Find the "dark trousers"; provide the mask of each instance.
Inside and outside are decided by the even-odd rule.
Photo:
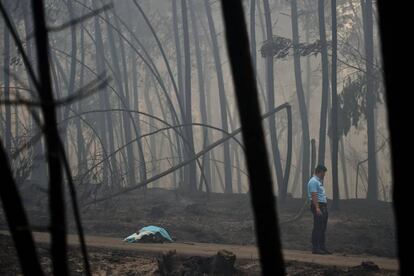
[[[319,206],[322,214],[317,216],[316,209],[314,205],[315,204],[311,204],[311,209],[313,216],[313,221],[312,240],[312,244],[313,250],[320,249],[325,249],[325,234],[327,226],[328,216],[327,205],[324,203],[319,203]]]

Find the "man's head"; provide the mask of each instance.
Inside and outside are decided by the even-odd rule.
[[[314,171],[314,174],[320,178],[321,179],[323,179],[327,170],[327,169],[324,165],[321,164],[317,165],[317,166]]]

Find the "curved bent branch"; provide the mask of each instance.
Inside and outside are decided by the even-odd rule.
[[[85,206],[107,200],[112,198],[123,194],[147,185],[152,182],[159,179],[192,162],[209,151],[225,142],[241,132],[241,127],[232,132],[229,136],[220,139],[206,147],[201,151],[194,155],[193,157],[186,160],[157,175],[152,177],[133,186],[124,189],[111,195],[106,196],[102,197],[90,202],[85,203],[83,206]],[[288,103],[286,103],[268,112],[262,116],[262,120],[290,106]]]
[[[141,59],[151,72],[157,80],[166,96],[170,108],[174,115],[175,122],[173,123],[178,123],[179,121],[177,113],[172,103],[172,101],[168,94],[168,92],[163,81],[162,82],[161,76],[157,68],[148,54],[144,51],[148,57],[149,61],[145,58],[143,56],[136,48],[129,39],[124,36],[121,31],[116,28],[113,24],[100,15],[98,14],[97,16],[112,28],[116,32],[117,32],[122,39],[128,44]],[[180,109],[180,110],[183,117],[183,109],[177,94],[177,99]],[[134,33],[130,32],[137,42],[142,48],[142,45],[136,37]],[[88,9],[92,10],[91,8],[80,2],[76,1],[79,4]]]
[[[163,123],[169,127],[160,129],[149,134],[142,135],[132,140],[115,151],[109,155],[107,155],[105,159],[112,156],[120,150],[144,137],[151,135],[163,130],[173,129],[183,140],[188,147],[188,142],[184,136],[178,131],[175,129],[177,128],[189,125],[196,125],[206,127],[220,131],[228,135],[232,135],[219,128],[212,126],[204,124],[196,123],[190,124],[186,124],[174,126],[163,120],[153,115],[143,112],[133,110],[117,109],[108,109],[106,110],[99,110],[89,111],[69,117],[64,120],[59,123],[61,123],[74,118],[79,117],[82,115],[99,112],[118,111],[122,112],[135,113],[147,116],[152,118],[158,121]],[[201,172],[202,177],[205,178],[203,170],[201,165],[198,160],[196,160]],[[93,169],[105,160],[102,160],[89,169],[85,174],[85,175]],[[244,147],[240,141],[233,137],[233,138],[241,147],[244,151]]]
[[[142,9],[140,5],[135,1],[137,0],[133,0],[133,2],[139,10],[147,24],[153,34],[159,48],[163,57],[165,63],[174,88],[174,90],[176,94],[177,100],[180,106],[181,110],[183,110],[180,100],[179,101],[178,89],[174,78],[168,61],[161,43],[159,40],[157,35],[150,22],[145,13]]]

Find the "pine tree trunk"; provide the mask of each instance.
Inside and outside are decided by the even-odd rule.
[[[176,49],[177,71],[178,87],[180,99],[181,102],[184,103],[184,97],[183,80],[183,71],[181,45],[179,30],[178,13],[177,0],[172,0],[172,8],[174,33],[174,37]]]
[[[43,275],[38,256],[37,257],[36,247],[30,228],[29,222],[16,184],[13,178],[12,172],[7,158],[7,154],[3,147],[1,140],[0,142],[0,176],[2,180],[2,185],[0,185],[0,198],[2,202],[2,207],[4,211],[4,215],[7,221],[8,225],[20,263],[21,269],[24,275]]]
[[[316,143],[315,139],[311,139],[311,174],[313,174],[314,170],[316,167]]]
[[[117,48],[115,38],[111,26],[108,25],[107,28],[109,47],[111,55],[112,67],[115,77],[115,83],[117,87],[117,92],[119,93],[122,104],[120,105],[129,110],[129,100],[127,95],[128,91],[127,92],[128,87],[123,87],[128,83],[122,78],[121,67],[120,69],[121,62],[119,59],[118,53],[119,51],[122,59],[122,65],[126,66],[125,57],[125,52],[121,43],[120,47],[120,51],[115,50],[119,48]],[[131,144],[126,148],[127,162],[125,167],[127,171],[127,186],[134,184],[135,174],[134,158],[133,149],[133,144]],[[129,115],[127,112],[122,112],[122,121],[120,121],[120,126],[124,125],[123,126],[123,134],[125,139],[124,144],[128,143],[132,140],[131,129],[131,125]],[[109,18],[108,13],[105,13],[107,21],[109,22]]]
[[[298,18],[297,9],[297,4],[296,0],[292,0],[291,3],[292,37],[294,38],[292,39],[294,50],[294,66],[296,86],[297,95],[300,109],[300,113],[302,126],[303,143],[302,172],[302,198],[306,198],[307,194],[306,184],[310,177],[309,168],[310,164],[309,163],[310,154],[309,150],[310,140],[309,130],[308,115],[302,83],[301,69],[300,56],[298,49],[299,41]]]
[[[51,238],[51,250],[53,270],[56,275],[68,276],[67,252],[65,208],[62,167],[61,159],[63,148],[57,128],[56,112],[54,105],[42,105],[42,112],[45,126],[44,131],[46,140],[49,175],[49,199]],[[33,0],[32,5],[35,30],[35,39],[36,43],[39,79],[40,89],[39,96],[43,102],[54,102],[51,81],[49,59],[49,44],[46,25],[43,1],[37,1]]]
[[[4,24],[3,33],[4,38],[3,43],[4,47],[3,49],[4,53],[3,60],[3,64],[4,68],[3,73],[4,98],[5,101],[9,100],[10,92],[10,34],[6,24]],[[5,106],[5,150],[9,157],[12,150],[12,143],[11,120],[11,106],[7,104]]]
[[[183,79],[182,66],[181,47],[179,31],[178,15],[177,6],[177,0],[172,0],[172,9],[174,33],[174,39],[176,48],[177,72],[178,85],[179,101],[181,101],[183,108],[184,106],[184,102]],[[180,186],[184,185],[184,170],[179,169],[179,184]],[[179,157],[178,162],[180,163],[182,160],[181,151],[178,152]],[[180,143],[177,135],[177,145],[181,150]],[[183,109],[182,112],[186,112]],[[183,153],[184,156],[184,150]]]
[[[376,97],[374,91],[373,67],[374,63],[373,50],[373,19],[372,0],[362,0],[363,9],[365,50],[366,60],[366,79],[367,83],[366,100],[367,135],[368,139],[368,188],[367,199],[374,201],[378,200],[378,184],[377,169],[376,146],[376,136],[374,112],[375,106],[375,101]]]
[[[204,0],[207,16],[211,38],[213,54],[217,77],[220,103],[220,111],[221,117],[222,127],[224,131],[228,132],[228,119],[226,103],[226,99],[222,69],[221,60],[217,40],[215,27],[212,16],[211,8],[208,0]],[[232,174],[230,154],[230,145],[228,141],[223,144],[223,149],[225,172],[225,193],[233,193],[232,180]]]
[[[276,170],[277,186],[278,184],[279,194],[283,189],[283,175],[282,166],[280,158],[280,152],[277,137],[276,129],[275,116],[269,117],[269,128],[273,159],[273,166]],[[274,73],[273,56],[266,56],[266,75],[267,97],[267,112],[275,107],[274,78]],[[266,24],[267,40],[273,40],[273,36],[271,16],[271,12],[268,0],[263,0],[265,17]]]
[[[77,135],[77,144],[78,148],[77,155],[77,168],[78,168],[77,172],[79,177],[84,171],[87,171],[87,166],[86,157],[87,155],[85,147],[85,141],[83,135],[81,121],[80,117],[75,119],[75,123]],[[80,36],[80,46],[81,60],[81,64],[84,64],[85,59],[84,38],[84,30],[82,25]],[[84,66],[81,66],[80,71],[80,75],[79,86],[82,87],[84,83]],[[82,113],[83,108],[82,105],[82,101],[77,101],[77,110],[78,114]]]
[[[132,87],[133,95],[134,109],[139,112],[140,110],[139,103],[140,99],[139,94],[138,80],[137,63],[134,57],[133,51],[131,49],[130,55],[130,59],[132,70]],[[140,171],[140,182],[145,181],[147,178],[145,158],[141,139],[138,139],[137,144],[138,142],[138,151],[140,166],[139,173]],[[136,119],[136,124],[137,130],[136,136],[139,137],[141,136],[141,131],[140,118],[139,114],[137,114]]]
[[[100,135],[103,142],[105,148],[108,149],[110,155],[114,150],[114,140],[113,133],[112,118],[111,113],[107,112],[104,116],[97,116],[97,120],[99,125]],[[105,58],[101,27],[97,15],[94,18],[95,39],[96,57],[96,70],[98,75],[102,76],[106,75],[105,70],[106,67],[104,62]],[[110,108],[108,97],[108,92],[105,86],[99,94],[99,101],[100,109],[104,110]],[[109,169],[105,162],[102,168],[103,172],[102,175],[103,179],[103,183],[108,184],[115,185],[115,176],[111,174],[111,183],[108,183],[108,173]],[[110,159],[111,160],[110,164],[112,168],[112,172],[117,170],[116,159],[113,155]],[[98,6],[97,0],[93,0],[93,6],[96,10]]]
[[[322,75],[322,93],[321,102],[320,123],[319,136],[318,159],[318,164],[324,164],[325,162],[326,135],[327,115],[328,108],[329,82],[328,61],[328,57],[326,36],[325,19],[324,4],[324,0],[318,0],[318,9],[319,25],[319,29],[321,45]]]
[[[223,0],[221,1],[225,24],[227,47],[229,55],[236,94],[237,103],[242,127],[243,140],[246,146],[246,161],[249,173],[250,187],[253,210],[255,222],[259,253],[263,275],[285,275],[285,270],[279,233],[277,213],[275,209],[276,203],[272,187],[273,187],[263,130],[260,118],[260,111],[259,102],[254,73],[249,52],[247,29],[245,24],[242,3],[241,1],[233,1]]]
[[[340,140],[340,148],[341,162],[343,174],[344,183],[345,193],[345,198],[348,199],[349,199],[349,194],[348,179],[346,163],[344,146],[343,141],[343,137],[341,137]]]
[[[192,25],[192,30],[194,43],[195,47],[197,67],[198,86],[200,95],[199,96],[199,102],[201,118],[201,123],[208,124],[207,112],[206,107],[206,100],[204,79],[204,75],[202,59],[201,51],[199,42],[200,38],[198,28],[196,17],[194,9],[194,5],[192,1],[189,2],[189,7]],[[203,166],[202,166],[207,183],[206,185],[211,185],[210,160],[209,162],[210,154],[206,153],[203,157],[202,162]],[[208,131],[205,127],[203,130],[203,147],[209,144]]]
[[[31,170],[31,181],[41,187],[46,188],[47,176],[47,169],[45,159],[44,140],[40,139],[33,147],[33,164]],[[33,33],[33,25],[31,20],[30,5],[29,3],[28,5],[24,5],[24,16],[25,34],[27,35]],[[27,57],[34,68],[37,64],[36,61],[33,57],[33,51],[35,48],[32,40],[28,40],[26,44],[26,49]],[[31,131],[33,135],[41,130],[30,116],[30,123]],[[26,69],[27,75],[29,90],[34,91],[35,87],[31,78],[27,70]],[[39,111],[33,110],[35,114],[39,115]]]
[[[256,38],[256,0],[251,0],[250,3],[250,44],[252,61],[252,65],[255,73],[257,73],[257,67]]]
[[[183,25],[184,45],[184,81],[185,103],[185,124],[191,124],[192,122],[192,98],[191,75],[191,65],[190,52],[189,35],[189,31],[186,0],[181,0]],[[194,162],[192,162],[186,167],[188,171],[186,182],[186,190],[189,192],[193,192],[197,189],[196,166],[195,160]],[[193,127],[190,125],[185,127],[186,139],[189,143],[189,147],[185,147],[187,154],[187,158],[191,158],[194,153],[194,148]]]
[[[336,0],[332,0],[331,4],[332,28],[332,80],[331,84],[332,92],[332,112],[331,121],[332,119],[331,127],[332,155],[331,153],[332,175],[333,197],[333,202],[332,209],[336,210],[339,209],[339,194],[338,171],[338,146],[339,142],[338,131],[338,106],[337,83],[337,29],[336,6]]]

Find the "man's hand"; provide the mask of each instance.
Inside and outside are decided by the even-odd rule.
[[[317,206],[316,211],[317,216],[322,216],[322,212],[320,208],[318,207]]]

